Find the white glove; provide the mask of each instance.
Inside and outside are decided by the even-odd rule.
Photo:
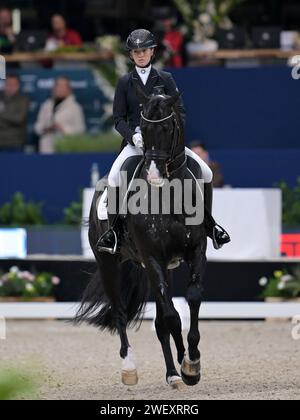
[[[138,133],[134,134],[132,138],[134,145],[138,148],[143,148],[144,146],[143,138],[142,134]]]

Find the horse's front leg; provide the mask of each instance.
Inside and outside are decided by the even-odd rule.
[[[166,366],[166,375],[167,383],[174,389],[181,390],[184,386],[183,382],[175,366],[170,343],[170,334],[174,337],[178,351],[179,357],[183,358],[184,350],[181,329],[181,323],[179,315],[174,306],[170,295],[169,286],[167,282],[168,276],[167,272],[155,259],[150,258],[146,266],[149,279],[155,292],[157,313],[155,323],[157,335],[162,347],[164,357]]]
[[[198,347],[200,342],[199,321],[199,312],[203,296],[203,280],[206,264],[206,257],[204,248],[203,245],[197,249],[191,258],[190,262],[191,274],[191,279],[187,291],[187,300],[189,305],[191,321],[188,337],[188,341],[189,347],[182,364],[181,372],[184,382],[189,386],[193,386],[199,383],[201,378],[201,366],[200,361],[201,355]]]

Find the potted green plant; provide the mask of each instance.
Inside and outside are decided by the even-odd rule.
[[[12,267],[9,272],[1,275],[0,278],[0,302],[21,302],[25,301],[38,302],[51,302],[55,301],[54,294],[55,287],[60,284],[60,279],[51,273],[43,272],[34,274],[27,271],[22,271],[17,267]]]
[[[283,227],[285,231],[290,232],[296,232],[300,231],[300,177],[298,177],[295,187],[291,187],[284,181],[279,182],[275,186],[281,189],[282,193],[283,205]]]
[[[39,226],[43,224],[44,220],[42,214],[42,204],[33,202],[26,202],[23,194],[17,191],[13,196],[10,203],[8,202],[0,206],[0,226],[10,227],[25,226]]]
[[[300,301],[300,265],[293,270],[292,274],[285,269],[280,271],[275,271],[272,277],[269,278],[265,277],[261,278],[259,282],[260,286],[264,288],[261,296],[267,302]]]

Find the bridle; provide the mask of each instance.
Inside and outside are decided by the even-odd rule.
[[[176,117],[175,113],[173,111],[169,116],[159,120],[152,120],[148,119],[144,116],[143,112],[141,112],[141,116],[143,120],[149,123],[161,123],[170,119],[174,116]]]
[[[156,120],[152,120],[145,117],[143,112],[141,112],[141,118],[146,122],[152,124],[157,124],[173,119],[174,125],[173,135],[171,152],[170,153],[160,150],[150,150],[145,152],[145,156],[147,160],[164,161],[166,166],[166,171],[168,178],[175,170],[171,171],[169,167],[173,164],[183,156],[185,157],[183,164],[178,168],[176,170],[182,167],[186,162],[185,150],[177,156],[175,156],[175,152],[181,134],[181,130],[177,120],[176,113],[173,111],[170,115],[162,119]]]

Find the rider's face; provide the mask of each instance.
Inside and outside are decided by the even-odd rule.
[[[147,48],[149,49],[140,49],[132,50],[131,52],[131,56],[135,63],[138,67],[143,67],[149,64],[154,53],[154,49],[152,48],[153,49]]]

